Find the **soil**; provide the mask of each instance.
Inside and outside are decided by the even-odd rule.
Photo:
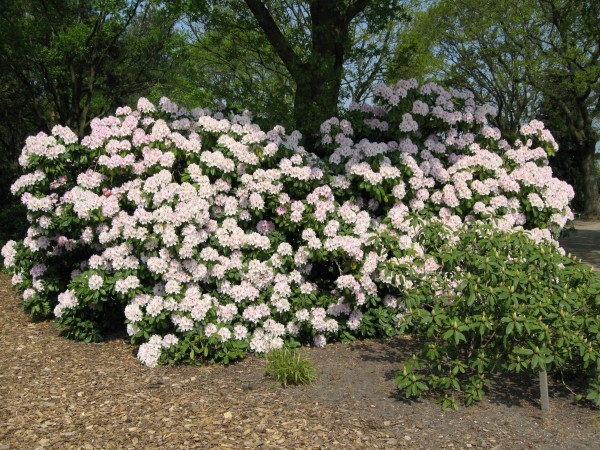
[[[302,350],[316,366],[318,378],[312,386],[282,388],[264,375],[265,360],[252,356],[232,366],[166,367],[150,369],[140,365],[135,357],[136,349],[120,337],[98,344],[84,344],[63,339],[51,322],[32,323],[22,312],[7,275],[0,273],[0,300],[3,310],[0,323],[0,449],[68,448],[101,449],[150,448],[369,448],[452,449],[475,448],[496,449],[600,449],[600,413],[586,404],[575,403],[571,394],[559,383],[550,379],[550,411],[540,410],[537,378],[500,377],[493,380],[483,401],[474,406],[443,412],[432,397],[410,402],[399,397],[393,378],[416,345],[412,339],[366,340],[347,345],[333,344],[322,349],[308,348]],[[595,236],[600,239],[600,224]]]

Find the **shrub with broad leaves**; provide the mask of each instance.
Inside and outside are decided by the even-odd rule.
[[[524,232],[500,232],[488,224],[461,231],[457,241],[452,233],[437,226],[425,232],[436,235],[433,239],[423,236],[430,244],[428,249],[440,263],[445,276],[436,288],[426,285],[407,293],[403,330],[409,330],[424,338],[419,351],[410,357],[395,380],[406,397],[418,396],[428,391],[436,393],[443,408],[457,408],[459,401],[470,404],[481,399],[491,374],[506,372],[533,372],[554,370],[559,381],[570,381],[574,372],[584,376],[588,398],[600,406],[600,281],[591,268],[564,255],[553,244],[533,242]]]
[[[351,105],[345,119],[332,118],[322,125],[319,153],[328,155],[321,160],[302,146],[299,132],[286,133],[282,126],[264,132],[245,114],[228,116],[203,109],[188,111],[163,98],[157,106],[141,98],[135,110],[120,107],[114,116],[92,120],[90,134],[79,141],[70,129],[58,126],[48,135],[41,133],[28,139],[19,161],[25,172],[11,188],[27,208],[30,227],[23,241],[9,242],[2,250],[5,266],[13,272],[13,283],[23,296],[23,308],[34,317],[53,316],[69,338],[96,342],[108,330],[125,322],[133,342],[140,344],[138,356],[145,365],[201,361],[231,362],[250,351],[261,353],[301,343],[322,346],[329,340],[349,340],[364,336],[389,336],[404,330],[415,291],[454,291],[460,297],[459,263],[451,268],[434,243],[443,238],[427,230],[444,228],[443,239],[454,242],[483,222],[499,232],[524,233],[532,242],[557,247],[556,236],[572,217],[569,205],[574,190],[553,176],[546,157],[558,147],[539,120],[521,127],[521,140],[508,144],[488,122],[494,108],[476,103],[471,92],[447,91],[432,83],[421,86],[413,80],[379,86],[375,105]]]

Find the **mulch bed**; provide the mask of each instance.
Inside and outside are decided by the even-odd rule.
[[[229,367],[215,366],[145,368],[135,358],[135,348],[119,337],[96,345],[64,340],[51,322],[33,323],[19,310],[19,299],[14,295],[8,276],[0,273],[0,341],[0,449],[66,448],[301,448],[392,448],[583,449],[600,448],[600,413],[584,405],[576,405],[560,386],[551,385],[551,411],[543,413],[539,408],[536,379],[494,380],[487,399],[473,407],[443,412],[432,398],[408,403],[399,397],[392,379],[415,344],[408,339],[370,340],[347,345],[335,344],[322,349],[304,349],[319,371],[315,385],[283,389],[263,375],[264,359],[252,357]]]

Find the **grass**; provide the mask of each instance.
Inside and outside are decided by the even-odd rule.
[[[316,377],[315,372],[315,368],[308,358],[302,356],[298,350],[283,348],[271,352],[267,354],[267,362],[265,368],[265,374],[271,377],[285,388],[288,384],[295,385],[309,385],[313,383]]]

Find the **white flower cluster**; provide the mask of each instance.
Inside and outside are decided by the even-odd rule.
[[[427,225],[440,224],[446,228],[440,239],[454,243],[459,230],[479,221],[493,222],[499,230],[529,229],[533,239],[548,240],[572,217],[568,204],[574,195],[571,187],[553,177],[545,153],[535,142],[553,142],[541,123],[534,121],[522,130],[525,140],[512,147],[486,122],[493,109],[475,104],[472,94],[445,90],[431,83],[420,87],[413,79],[376,89],[380,105],[351,105],[347,120],[332,118],[321,126],[322,148],[329,156],[325,162],[303,149],[298,132],[287,135],[281,126],[263,133],[246,114],[228,117],[205,110],[188,111],[163,98],[157,106],[141,98],[135,110],[120,107],[115,116],[92,120],[91,133],[80,141],[90,166],[73,178],[54,178],[52,167],[83,155],[71,131],[57,127],[50,136],[40,134],[27,140],[20,162],[31,171],[17,180],[11,189],[28,208],[31,227],[22,243],[10,242],[1,250],[5,266],[14,270],[13,283],[21,290],[26,306],[44,297],[46,284],[63,287],[55,302],[54,315],[65,323],[84,322],[102,300],[104,309],[124,308],[128,332],[140,346],[138,358],[150,368],[174,355],[194,358],[191,343],[201,341],[216,360],[221,349],[265,352],[282,347],[289,338],[321,346],[344,333],[369,336],[382,330],[367,328],[384,319],[380,309],[389,310],[390,326],[399,325],[405,316],[402,295],[426,282],[443,292],[456,282],[428,252]],[[424,123],[439,123],[439,130],[431,131]]]

